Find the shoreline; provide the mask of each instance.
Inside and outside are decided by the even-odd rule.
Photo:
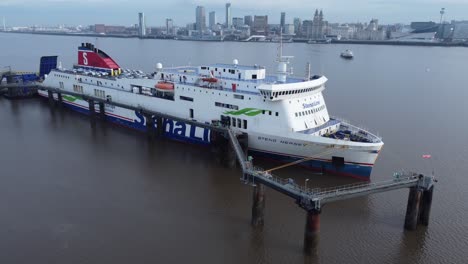
[[[227,42],[270,43],[277,43],[277,41],[254,41],[232,40],[221,40],[199,39],[178,39],[174,37],[151,36],[141,37],[134,35],[126,35],[112,34],[106,35],[91,33],[67,33],[45,32],[0,31],[0,33],[19,34],[45,35],[60,36],[87,37],[112,38],[127,38],[150,39],[175,40],[178,41],[192,41],[215,42]],[[331,43],[311,43],[311,45],[349,44],[366,45],[378,45],[401,46],[412,46],[435,47],[468,47],[468,42],[423,42],[401,41],[392,40],[382,41],[360,40],[332,40]],[[287,43],[307,43],[307,39],[293,39],[293,41]]]

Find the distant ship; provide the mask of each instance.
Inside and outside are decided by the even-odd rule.
[[[122,69],[110,56],[90,43],[83,43],[78,49],[78,63],[70,69],[57,68],[51,71],[44,80],[42,85],[89,96],[100,97],[109,101],[124,102],[128,105],[182,118],[211,123],[223,120],[235,131],[248,133],[249,155],[268,158],[284,162],[303,160],[302,165],[322,172],[350,176],[368,180],[375,162],[383,145],[381,138],[363,129],[329,116],[322,92],[327,81],[325,76],[292,77],[288,68],[290,57],[279,54],[276,75],[267,75],[264,67],[256,65],[251,66],[239,65],[237,59],[231,64],[218,64],[165,68],[159,62],[153,73],[147,74],[137,70]],[[162,125],[165,137],[181,141],[206,145],[210,144],[210,129],[198,127],[182,122],[165,119]],[[147,121],[141,113],[111,105],[105,105],[105,116],[108,121],[140,130],[146,130]],[[63,95],[63,102],[65,106],[82,113],[89,114],[88,102],[79,96]],[[41,89],[38,94],[47,98],[47,91]]]
[[[354,57],[354,55],[352,51],[348,49],[344,51],[343,51],[340,56],[343,58],[348,59],[353,59]]]

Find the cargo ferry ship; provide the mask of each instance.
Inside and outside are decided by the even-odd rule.
[[[328,78],[324,76],[315,76],[295,77],[290,74],[289,65],[291,57],[283,56],[281,48],[277,60],[278,68],[274,75],[267,75],[265,67],[255,65],[240,65],[236,59],[230,64],[219,64],[165,68],[158,62],[154,72],[148,74],[137,70],[122,69],[107,53],[90,43],[82,43],[78,50],[78,62],[69,69],[65,69],[60,66],[50,71],[44,78],[42,85],[87,96],[99,97],[109,101],[121,102],[132,106],[204,123],[224,120],[233,130],[248,133],[249,155],[274,159],[281,162],[292,162],[304,159],[301,165],[323,172],[348,176],[369,180],[373,166],[383,145],[381,138],[363,129],[338,119],[330,117],[322,93]],[[210,145],[210,130],[165,118],[162,125],[164,136],[176,140],[206,145]],[[139,130],[145,130],[147,122],[139,112],[105,104],[105,120]],[[88,102],[79,96],[62,95],[63,104],[70,109],[86,114],[90,113]],[[39,95],[48,97],[47,91],[39,89]]]

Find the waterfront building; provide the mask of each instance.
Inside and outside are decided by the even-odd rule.
[[[203,32],[206,28],[206,23],[205,8],[202,6],[197,6],[196,9],[196,30],[200,31],[198,32]]]
[[[379,27],[378,23],[378,19],[372,19],[365,29],[364,30],[360,30],[356,32],[356,39],[361,40],[380,41],[385,39],[386,37],[386,32],[383,27]]]
[[[217,24],[216,15],[215,11],[213,11],[209,13],[209,27],[212,31],[214,29],[216,24]]]
[[[254,18],[252,34],[263,35],[268,35],[268,15],[260,16],[255,15]]]
[[[300,18],[294,18],[294,33],[297,35],[301,35],[301,32],[302,22]]]
[[[454,25],[453,40],[462,41],[467,41],[468,39],[468,21],[458,21],[460,22],[455,22],[453,23]]]
[[[244,25],[244,19],[240,17],[234,17],[232,23],[235,28],[239,28]]]
[[[245,16],[244,17],[244,24],[249,26],[251,29],[253,25],[253,19],[251,15],[247,15]]]
[[[142,37],[146,36],[146,23],[144,13],[140,12],[139,15],[139,23],[138,32],[140,37]]]
[[[410,27],[414,30],[424,30],[431,29],[439,26],[435,22],[429,21],[427,22],[411,22]]]
[[[105,33],[108,34],[123,34],[127,31],[125,27],[123,26],[114,26],[106,25],[105,28]]]
[[[282,33],[285,33],[285,18],[286,14],[285,12],[281,12],[280,28],[281,28]]]
[[[285,24],[283,28],[283,33],[286,35],[294,35],[295,33],[295,29],[294,24]]]
[[[335,25],[330,27],[330,35],[333,35],[338,36],[343,39],[352,39],[355,33],[355,28],[350,26],[347,24],[344,24],[340,25]]]
[[[95,24],[94,31],[96,33],[100,34],[104,34],[106,31],[106,26],[103,24]]]
[[[167,20],[166,18],[166,34],[169,35],[175,35],[174,29],[173,20],[168,18]]]
[[[302,28],[301,35],[306,37],[310,39],[312,35],[312,29],[313,21],[311,20],[304,20],[302,23]]]
[[[226,17],[225,26],[228,28],[232,27],[232,20],[231,7],[231,3],[226,3],[225,8]]]
[[[323,39],[326,33],[326,29],[327,25],[328,22],[324,21],[323,11],[321,9],[320,13],[317,9],[315,13],[310,34],[309,33],[311,39],[316,39],[314,40]]]

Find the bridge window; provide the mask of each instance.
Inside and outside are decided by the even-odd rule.
[[[257,74],[252,74],[252,79],[257,79]]]
[[[244,129],[247,129],[247,120],[243,120]]]
[[[244,96],[242,95],[234,94],[234,98],[239,99],[244,99]]]
[[[231,121],[232,126],[234,126],[235,128],[236,124],[236,118],[232,117],[232,123]]]
[[[242,120],[241,119],[237,119],[237,127],[242,128]]]

